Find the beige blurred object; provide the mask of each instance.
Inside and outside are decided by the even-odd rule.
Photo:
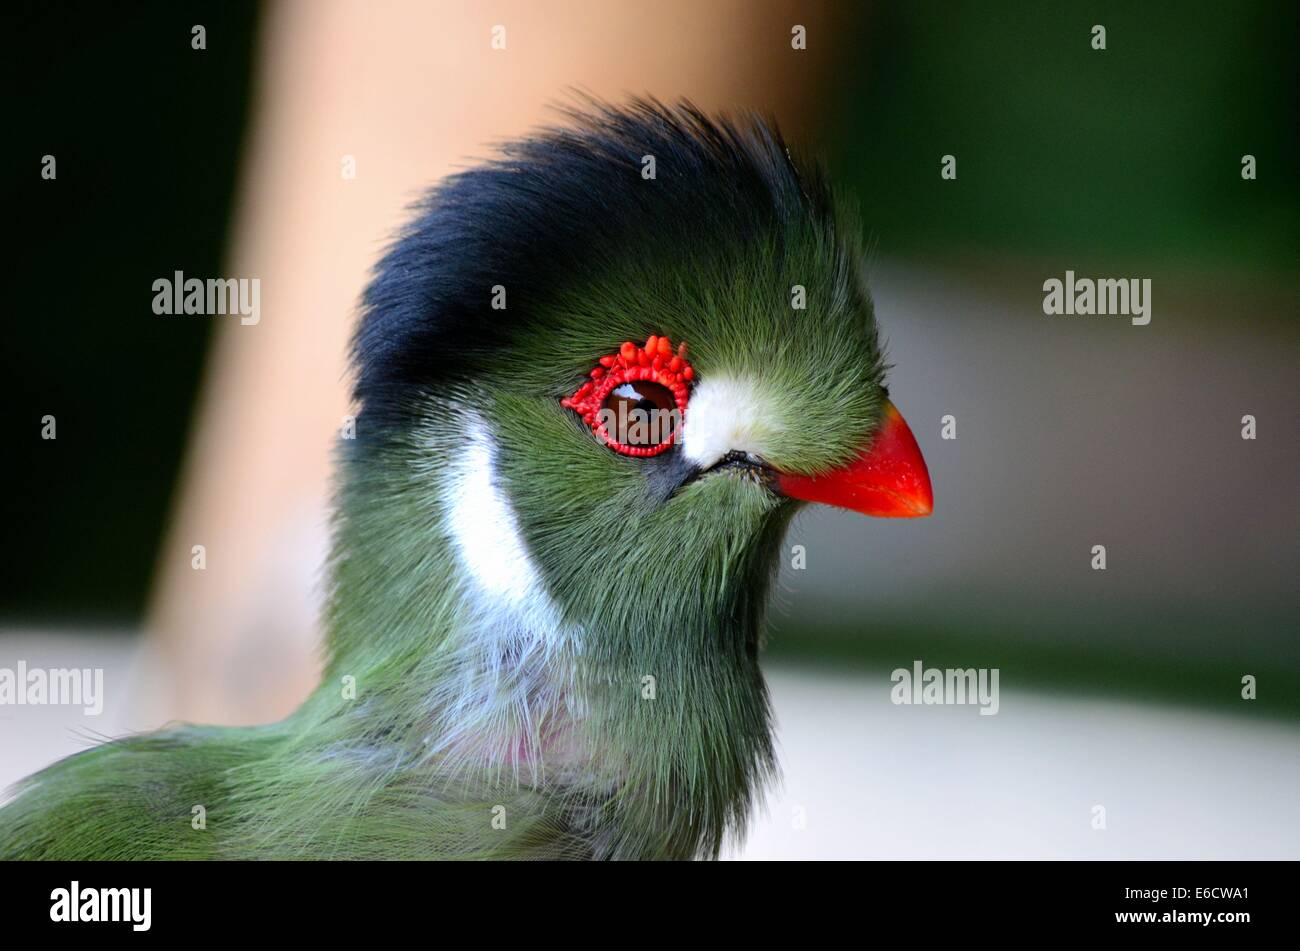
[[[211,356],[171,526],[163,547],[149,622],[148,681],[159,688],[144,703],[151,718],[234,724],[271,721],[289,713],[315,685],[319,670],[317,615],[322,592],[332,454],[348,410],[346,348],[368,271],[419,192],[449,172],[489,153],[492,144],[555,118],[549,107],[570,97],[575,87],[612,101],[647,93],[669,101],[685,95],[706,109],[753,108],[776,115],[793,140],[817,126],[818,79],[834,56],[836,31],[829,5],[738,1],[629,3],[365,3],[297,2],[273,6],[262,25],[255,101],[227,272],[262,279],[261,321],[255,326],[222,325]],[[795,50],[790,42],[795,25],[806,27],[807,49]],[[192,568],[194,545],[205,547],[206,569]],[[492,49],[493,30],[504,26],[505,50]],[[355,178],[342,174],[349,158],[355,163]]]

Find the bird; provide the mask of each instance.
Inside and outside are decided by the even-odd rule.
[[[794,154],[773,121],[752,113],[707,114],[690,102],[637,97],[618,104],[592,99],[560,106],[561,117],[441,181],[421,198],[372,271],[352,345],[355,435],[339,444],[324,626],[326,655],[319,687],[285,720],[255,727],[172,726],[80,751],[20,783],[0,813],[0,856],[12,859],[712,859],[737,842],[777,774],[771,702],[759,661],[774,583],[790,521],[811,503],[882,517],[924,517],[934,508],[930,476],[914,435],[888,396],[883,346],[865,273],[862,225],[820,162]]]

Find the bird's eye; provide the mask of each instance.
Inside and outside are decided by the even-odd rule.
[[[651,336],[643,346],[629,341],[622,344],[617,352],[601,357],[598,365],[589,372],[589,379],[572,395],[561,400],[561,405],[578,413],[597,437],[614,450],[626,455],[645,457],[661,454],[672,446],[682,422],[694,373],[687,359],[685,342],[674,350],[667,337]]]
[[[617,444],[634,447],[648,447],[666,441],[676,429],[676,405],[672,394],[663,384],[647,381],[625,383],[612,390],[603,402],[602,411],[605,415],[605,425]]]

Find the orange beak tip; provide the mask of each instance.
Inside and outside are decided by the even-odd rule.
[[[844,508],[875,517],[909,518],[929,516],[933,510],[933,493],[927,466],[910,428],[892,403],[887,402],[881,424],[868,447],[848,464],[830,472],[815,476],[780,473],[777,486],[788,497]]]

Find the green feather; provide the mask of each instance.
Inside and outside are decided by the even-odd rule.
[[[789,471],[822,472],[846,461],[871,434],[881,415],[883,367],[869,298],[860,280],[856,221],[838,209],[826,221],[799,215],[760,238],[706,239],[687,247],[632,240],[538,306],[508,345],[484,356],[474,379],[408,394],[415,424],[395,433],[366,434],[342,462],[330,572],[327,666],[319,689],[280,724],[248,729],[183,728],[112,742],[64,760],[26,781],[0,816],[0,855],[9,858],[712,858],[741,830],[775,770],[768,697],[758,662],[765,609],[784,534],[797,507],[743,472],[719,472],[697,479],[666,500],[649,491],[641,462],[603,448],[559,400],[578,385],[597,357],[654,333],[688,341],[698,381],[729,374],[758,380],[768,412],[769,463]],[[450,521],[458,469],[477,424],[487,428],[496,488],[507,501],[546,595],[512,607],[485,595],[464,567]],[[790,288],[807,288],[807,310],[790,309]],[[194,828],[195,807],[203,807],[206,828]]]

